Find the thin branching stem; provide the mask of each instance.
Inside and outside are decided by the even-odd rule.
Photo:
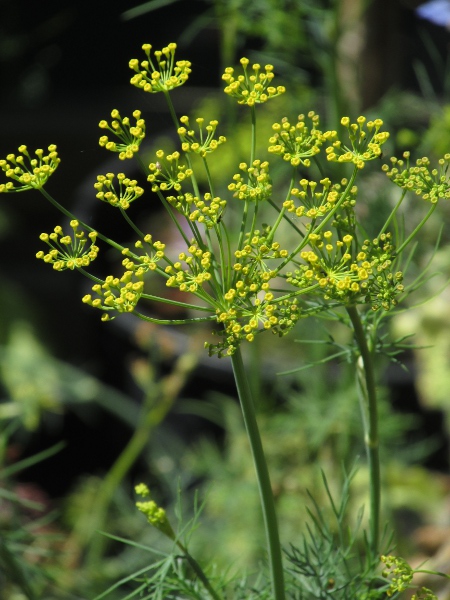
[[[429,210],[425,216],[401,245],[396,251],[396,255],[400,255],[404,248],[408,245],[421,229],[425,225],[426,221],[430,218],[437,206],[437,203],[434,203]]]

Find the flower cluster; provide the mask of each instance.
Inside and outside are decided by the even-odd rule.
[[[0,160],[0,167],[7,177],[12,180],[4,184],[0,184],[0,193],[19,192],[31,189],[41,189],[59,165],[60,159],[56,151],[56,145],[52,145],[48,146],[48,154],[45,155],[43,149],[38,149],[34,152],[37,158],[32,158],[28,152],[27,146],[23,145],[18,148],[20,155],[9,154],[5,160]]]
[[[262,232],[255,230],[252,235],[246,234],[246,242],[241,250],[235,250],[235,256],[238,262],[233,265],[233,269],[248,278],[253,278],[271,270],[266,263],[267,260],[278,259],[285,259],[288,255],[288,251],[280,248],[280,243],[269,240],[268,236],[270,232]]]
[[[147,500],[143,502],[136,502],[136,506],[140,512],[144,514],[150,524],[159,530],[173,540],[175,539],[175,534],[164,509],[160,507],[153,500]],[[144,498],[148,498],[150,495],[149,487],[142,483],[135,486],[135,493]]]
[[[153,241],[151,234],[146,234],[143,241],[137,240],[134,247],[139,250],[149,249],[143,254],[137,255],[126,248],[121,252],[125,257],[122,262],[122,264],[126,270],[134,273],[136,277],[141,278],[146,272],[156,270],[158,266],[157,263],[161,260],[165,258],[165,244],[159,241]]]
[[[227,85],[224,89],[225,94],[237,99],[239,104],[246,104],[251,107],[259,103],[263,103],[285,92],[285,88],[282,86],[274,87],[270,85],[274,77],[273,69],[273,65],[265,65],[263,72],[259,64],[253,64],[251,68],[254,73],[250,75],[247,70],[249,63],[248,58],[242,58],[240,62],[243,68],[244,74],[234,77],[234,69],[231,67],[226,68],[222,78]]]
[[[321,188],[318,188],[317,182],[303,178],[299,183],[299,188],[296,187],[291,190],[291,195],[295,198],[290,198],[283,203],[283,207],[289,212],[294,214],[298,217],[306,217],[310,219],[316,219],[324,216],[333,209],[342,198],[343,193],[342,188],[346,186],[348,182],[345,178],[339,184],[331,184],[330,178],[325,178],[319,181]],[[340,204],[341,208],[349,208],[354,206],[356,202],[357,187],[353,186],[347,191],[345,200]],[[297,207],[296,200],[300,200],[301,204]]]
[[[125,210],[129,208],[131,202],[143,195],[144,190],[138,186],[136,180],[131,180],[122,173],[118,173],[117,176],[111,173],[97,176],[97,182],[93,185],[97,192],[96,197],[101,200],[108,203],[112,206],[121,208]],[[114,178],[117,177],[119,185],[118,191],[114,185]]]
[[[169,276],[166,282],[167,287],[175,287],[184,292],[197,292],[203,285],[203,284],[211,279],[211,275],[212,257],[211,252],[203,250],[193,241],[191,245],[187,250],[187,253],[183,252],[179,254],[179,260],[172,265],[166,266],[165,271]]]
[[[196,121],[199,132],[197,137],[195,130],[190,128],[189,120],[187,116],[181,116],[180,121],[183,125],[177,129],[182,142],[182,150],[185,152],[193,152],[200,155],[203,159],[208,154],[219,148],[217,147],[226,141],[225,136],[220,136],[216,139],[213,138],[218,124],[218,120],[213,120],[205,127],[206,135],[203,130],[204,118],[197,118]]]
[[[187,80],[191,71],[191,63],[185,60],[181,61],[175,61],[174,57],[177,46],[175,43],[171,43],[160,51],[154,51],[157,63],[156,67],[149,53],[153,47],[149,44],[144,44],[142,47],[148,59],[140,62],[136,59],[130,60],[129,67],[137,73],[131,78],[130,83],[138,88],[150,93],[156,93],[161,91],[166,93],[177,87],[183,85]]]
[[[411,596],[411,600],[439,600],[437,596],[429,589],[425,587],[418,588],[417,593],[416,593]]]
[[[300,255],[306,264],[294,272],[287,273],[287,282],[299,288],[306,288],[316,285],[315,289],[326,300],[332,299],[348,305],[357,302],[371,303],[373,311],[381,307],[387,310],[397,303],[396,296],[404,290],[402,283],[403,275],[400,271],[392,274],[392,269],[395,249],[390,240],[390,234],[385,234],[371,241],[365,240],[359,251],[356,245],[356,239],[348,233],[332,244],[333,232],[329,230],[321,234],[310,234],[308,239],[312,249],[302,251]]]
[[[184,165],[179,164],[180,153],[176,151],[171,154],[166,155],[162,149],[156,152],[157,162],[148,164],[151,172],[148,176],[147,180],[151,183],[153,192],[162,191],[167,191],[173,189],[178,192],[181,191],[182,185],[186,178],[192,177],[193,170]]]
[[[274,296],[272,292],[260,293],[262,297],[258,297],[258,292],[254,289],[258,284],[244,284],[231,289],[225,295],[229,305],[217,310],[216,315],[217,321],[224,327],[219,331],[214,331],[213,334],[221,336],[223,340],[216,344],[204,343],[210,355],[216,354],[220,357],[232,355],[240,345],[242,341],[252,342],[257,334],[269,330],[275,334],[282,336],[289,332],[301,317],[306,316],[301,310],[296,298],[274,301]],[[267,285],[273,274],[267,272],[265,277],[261,277]]]
[[[102,284],[95,284],[91,289],[100,297],[93,299],[89,293],[82,298],[82,302],[106,312],[102,316],[103,321],[111,320],[113,318],[107,313],[115,311],[121,313],[133,312],[142,295],[144,288],[144,283],[141,276],[137,276],[131,271],[126,271],[120,279],[109,275]]]
[[[353,163],[360,169],[364,168],[365,162],[381,157],[382,153],[381,146],[386,142],[389,137],[389,132],[379,132],[384,122],[380,119],[366,122],[365,116],[359,116],[356,123],[351,123],[349,117],[342,117],[341,124],[347,129],[351,144],[351,148],[345,145],[338,139],[338,135],[336,131],[329,131],[324,133],[324,137],[333,144],[326,148],[327,160],[342,163]]]
[[[312,126],[308,127],[305,123],[305,118],[303,114],[299,115],[296,125],[291,125],[287,118],[283,118],[281,122],[273,124],[272,128],[275,133],[269,140],[270,145],[268,151],[274,154],[282,156],[283,160],[289,162],[294,166],[298,166],[301,164],[306,167],[310,166],[310,158],[320,152],[320,147],[325,140],[323,133],[318,129],[319,121],[319,116],[312,111],[307,115],[312,122]]]
[[[141,111],[135,110],[132,114],[136,121],[136,125],[132,126],[128,117],[122,118],[118,110],[114,109],[111,113],[112,120],[111,125],[105,120],[100,121],[99,126],[102,129],[106,129],[113,133],[115,137],[119,139],[120,143],[109,140],[108,136],[104,135],[99,138],[99,145],[113,152],[118,152],[121,160],[132,158],[139,150],[140,145],[145,137],[145,121],[141,117]]]
[[[235,251],[236,262],[232,266],[236,274],[233,286],[224,294],[221,308],[215,310],[218,323],[224,328],[214,334],[222,336],[221,342],[214,344],[205,343],[210,355],[217,353],[219,357],[225,355],[232,355],[243,340],[252,342],[256,334],[270,329],[274,334],[284,335],[294,326],[302,314],[296,298],[276,298],[270,282],[277,277],[277,268],[269,266],[268,261],[284,259],[288,254],[287,250],[281,249],[280,244],[269,239],[270,232],[255,230],[251,236],[247,234],[243,249]]]
[[[207,168],[208,191],[200,191],[194,177],[190,154],[196,154],[204,159],[227,140],[217,134],[218,121],[198,118],[192,124],[186,115],[178,120],[171,106],[182,148],[168,155],[160,149],[147,169],[147,180],[175,220],[175,211],[185,218],[192,235],[186,235],[180,223],[179,230],[187,246],[174,263],[165,253],[165,244],[141,233],[128,214],[123,215],[141,237],[131,250],[102,237],[122,253],[123,276],[94,279],[93,295],[86,295],[82,301],[103,311],[102,319],[107,320],[115,313],[133,312],[141,298],[151,298],[144,291],[144,278],[151,271],[164,277],[167,286],[194,294],[208,305],[200,308],[215,313],[222,339],[217,345],[208,345],[210,353],[233,354],[243,340],[252,341],[257,333],[268,330],[283,336],[300,318],[323,309],[327,302],[347,306],[357,303],[369,305],[375,310],[392,308],[404,289],[390,233],[383,233],[373,240],[362,240],[357,226],[355,208],[358,191],[355,181],[357,171],[368,161],[381,157],[383,144],[389,139],[380,119],[369,121],[361,115],[353,124],[347,116],[340,123],[347,131],[349,141],[346,146],[335,131],[321,131],[319,116],[312,111],[291,123],[286,117],[273,124],[268,151],[295,167],[309,167],[327,141],[326,159],[355,165],[351,178],[334,183],[326,176],[316,182],[304,177],[296,184],[292,179],[285,200],[278,203],[279,213],[273,225],[264,225],[257,230],[259,203],[272,198],[273,190],[268,161],[254,160],[255,150],[253,136],[250,163],[242,162],[228,187],[233,197],[244,201],[243,220],[236,249],[223,221],[227,201],[215,195]],[[175,61],[176,44],[171,43],[159,51],[153,51],[150,44],[143,44],[146,60],[131,59],[129,66],[135,73],[130,83],[143,91],[168,93],[188,80],[191,69],[189,61]],[[382,168],[394,183],[435,204],[439,198],[450,198],[449,153],[440,160],[438,168],[432,169],[428,158],[419,159],[413,168],[409,166],[409,155]],[[60,162],[54,146],[49,146],[47,155],[40,149],[31,158],[25,146],[20,146],[18,155],[10,154],[0,165],[10,182],[0,185],[0,193],[42,188]],[[40,252],[36,255],[59,270],[87,267],[97,256],[96,233],[79,232],[77,220],[72,220],[73,236],[65,235],[60,227],[40,238],[49,245],[49,252]],[[225,93],[251,107],[282,94],[286,89],[273,86],[274,66],[251,64],[247,58],[241,58],[242,71],[237,75],[231,66],[224,72]],[[100,121],[100,128],[114,135],[100,137],[100,145],[118,154],[121,159],[134,158],[145,138],[146,126],[139,110],[134,111],[131,118],[121,116],[118,110],[112,110],[112,122]],[[122,173],[98,175],[95,187],[97,198],[124,211],[144,193],[137,181]],[[274,239],[284,217],[299,237],[288,252]],[[194,191],[184,189],[189,177]],[[251,233],[244,233],[251,218]],[[186,153],[184,165],[179,152]]]
[[[404,189],[409,190],[420,196],[425,200],[435,204],[441,198],[450,199],[450,174],[448,173],[450,161],[450,153],[445,154],[438,162],[440,168],[431,170],[430,161],[426,156],[417,160],[415,166],[409,166],[409,154],[407,151],[403,156],[406,160],[406,166],[405,162],[394,157],[391,158],[392,168],[384,164],[382,168],[386,174],[395,184]]]
[[[213,228],[221,219],[227,203],[226,200],[216,197],[212,197],[210,193],[205,193],[203,200],[190,193],[186,193],[178,196],[169,196],[165,199],[191,222],[195,221],[203,224],[209,229]]]
[[[246,180],[239,173],[233,176],[234,183],[228,184],[228,189],[233,192],[233,196],[243,200],[249,200],[255,202],[260,202],[270,198],[272,191],[272,185],[268,170],[269,164],[267,161],[262,162],[259,160],[255,160],[250,167],[245,163],[240,163],[239,168],[248,175]]]
[[[386,556],[382,554],[381,560],[386,566],[382,573],[383,577],[390,579],[391,584],[386,593],[390,596],[397,592],[401,592],[407,590],[410,586],[414,575],[414,571],[406,561],[402,558],[390,555]]]
[[[41,241],[47,243],[50,249],[47,253],[40,251],[36,254],[36,258],[41,259],[45,262],[53,265],[53,269],[60,271],[88,267],[93,260],[98,256],[99,249],[95,244],[97,233],[92,231],[86,236],[85,232],[79,229],[79,221],[73,220],[69,223],[72,230],[72,235],[65,235],[61,227],[56,225],[53,232],[49,234],[43,232],[40,236]],[[90,244],[86,249],[86,244],[89,240]]]

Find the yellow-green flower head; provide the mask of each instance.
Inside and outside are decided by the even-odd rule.
[[[79,229],[79,222],[73,219],[70,223],[72,230],[71,235],[66,235],[60,226],[56,226],[51,234],[43,233],[40,235],[40,239],[48,244],[50,250],[46,253],[40,250],[36,255],[37,259],[41,259],[45,262],[53,265],[53,269],[60,271],[68,269],[86,268],[98,255],[99,249],[95,244],[97,236],[97,232],[91,232],[86,236],[85,232]],[[86,247],[87,242],[91,243]]]
[[[409,588],[414,576],[414,571],[408,563],[402,558],[390,555],[386,556],[382,555],[381,560],[386,566],[382,573],[383,577],[390,579],[391,583],[390,587],[386,592],[388,596],[392,596],[395,593],[403,592]]]
[[[152,499],[144,502],[136,502],[136,506],[140,512],[144,514],[150,524],[159,530],[171,539],[175,540],[175,533],[167,517],[165,510],[157,505]],[[149,489],[145,484],[141,483],[135,487],[135,490],[138,495],[145,497],[149,497],[150,493]]]
[[[271,288],[271,282],[277,275],[276,265],[288,256],[288,251],[281,248],[281,244],[268,237],[269,231],[254,230],[251,234],[246,234],[243,249],[235,251],[236,262],[232,265],[236,275],[234,286],[224,294],[221,306],[216,312],[216,320],[223,328],[215,334],[222,338],[218,344],[206,344],[210,355],[217,353],[219,357],[233,354],[243,341],[252,342],[257,334],[267,330],[281,336],[287,333],[302,315],[296,298],[275,298],[276,293]]]
[[[201,223],[209,229],[213,228],[221,219],[227,203],[226,201],[218,197],[214,197],[209,193],[205,193],[203,199],[197,197],[190,193],[176,196],[169,196],[165,199],[190,221]]]
[[[166,282],[166,286],[178,288],[181,291],[194,293],[211,279],[212,257],[211,252],[203,250],[193,241],[187,252],[183,252],[179,254],[178,261],[173,264],[166,267],[165,271],[169,276]]]
[[[367,239],[358,250],[354,236],[347,234],[333,243],[333,231],[326,231],[322,234],[310,234],[309,239],[311,250],[303,250],[299,256],[307,264],[293,273],[287,273],[287,282],[296,287],[309,289],[314,285],[317,293],[327,300],[334,299],[344,304],[364,303],[371,304],[374,311],[381,307],[388,310],[397,304],[396,296],[405,290],[402,284],[403,276],[401,272],[393,272],[393,264],[395,249],[391,242],[391,234],[383,234],[371,242]]]
[[[138,109],[132,113],[135,120],[135,126],[131,125],[129,117],[122,118],[118,110],[114,109],[111,113],[112,120],[110,124],[105,120],[100,121],[99,128],[109,130],[121,142],[112,141],[105,135],[101,136],[99,140],[99,145],[110,151],[119,153],[119,158],[122,160],[132,158],[139,150],[140,145],[145,137],[145,121],[141,117],[141,113]]]
[[[200,155],[203,159],[208,154],[217,149],[217,147],[226,141],[225,136],[219,136],[216,140],[214,136],[218,124],[218,120],[213,120],[203,128],[204,122],[204,118],[197,118],[196,121],[198,128],[198,136],[195,130],[190,127],[188,116],[182,116],[180,119],[182,126],[177,129],[182,142],[182,150],[185,152],[193,152]]]
[[[218,309],[216,314],[217,322],[222,325],[222,329],[213,333],[222,337],[221,341],[216,344],[205,343],[210,355],[216,354],[220,357],[233,355],[243,341],[252,342],[259,333],[270,331],[274,334],[282,336],[289,332],[303,315],[296,298],[276,300],[269,288],[269,284],[262,289],[257,290],[258,284],[246,284],[240,279],[235,288],[230,289],[224,297],[230,301],[230,306]],[[247,289],[241,298],[240,293],[245,285],[249,285]],[[268,278],[273,277],[273,272]]]
[[[272,193],[272,185],[268,170],[269,164],[267,161],[262,162],[259,160],[255,160],[250,167],[245,163],[240,163],[239,168],[247,175],[246,179],[239,174],[235,174],[233,177],[234,182],[228,185],[228,189],[233,192],[233,196],[243,200],[247,200],[256,202],[260,202],[269,198]]]
[[[417,160],[415,166],[409,166],[409,154],[407,151],[404,155],[406,162],[391,157],[392,166],[390,169],[388,165],[383,165],[383,169],[388,177],[396,184],[402,188],[414,192],[415,194],[432,203],[437,203],[439,199],[450,199],[450,175],[449,171],[450,157],[450,152],[438,161],[439,169],[431,169],[430,165],[430,161],[426,156]]]
[[[245,243],[241,250],[235,251],[235,257],[238,261],[233,265],[233,269],[238,272],[243,279],[251,283],[247,284],[237,285],[237,295],[242,298],[249,294],[253,295],[261,290],[267,291],[269,287],[268,282],[274,275],[273,267],[268,267],[267,260],[285,259],[288,255],[288,251],[281,248],[279,243],[268,239],[266,233],[256,230],[251,234],[246,234],[245,239]]]
[[[347,185],[347,180],[343,179],[340,184],[331,184],[330,178],[324,178],[318,183],[314,181],[303,178],[299,183],[299,187],[292,188],[291,192],[292,198],[287,200],[283,203],[283,207],[289,212],[300,218],[305,217],[309,219],[315,219],[323,217],[335,207],[342,197],[342,187]],[[347,197],[341,206],[343,208],[352,207],[356,204],[357,186],[353,186],[347,193]],[[299,200],[301,205],[296,205]]]
[[[114,181],[115,175],[111,173],[97,176],[97,182],[93,185],[97,192],[96,197],[101,200],[108,203],[112,206],[121,208],[125,210],[129,208],[131,202],[143,195],[144,191],[143,188],[139,187],[136,180],[131,180],[122,173],[117,173],[118,189],[114,186]]]
[[[271,83],[274,77],[273,69],[273,65],[265,65],[263,72],[259,64],[254,64],[248,70],[249,60],[243,57],[240,61],[243,68],[243,75],[234,76],[234,70],[231,66],[226,68],[222,78],[227,84],[224,91],[227,95],[237,99],[239,104],[246,104],[249,106],[266,102],[270,99],[276,97],[285,92],[285,88],[282,86],[273,87]]]
[[[152,191],[168,191],[172,189],[178,192],[182,189],[182,183],[188,178],[192,176],[193,171],[185,165],[179,165],[180,152],[176,151],[171,154],[166,155],[162,149],[156,152],[157,161],[154,163],[150,163],[149,168],[151,172],[147,179],[152,185]]]
[[[417,593],[411,596],[411,600],[439,600],[438,596],[431,590],[428,588],[424,587],[420,587],[417,591]]]
[[[173,89],[182,85],[186,82],[191,72],[191,62],[184,60],[175,62],[174,58],[176,47],[176,43],[171,43],[160,51],[154,51],[154,55],[156,59],[156,65],[149,54],[153,46],[145,43],[142,47],[148,59],[140,62],[136,58],[129,61],[129,67],[137,73],[131,78],[130,83],[138,88],[150,93],[165,92],[169,92]]]
[[[19,192],[31,189],[38,189],[42,188],[61,162],[56,151],[56,145],[50,145],[48,148],[48,154],[44,156],[44,152],[41,148],[35,151],[36,158],[30,156],[26,146],[23,145],[18,148],[20,155],[10,154],[4,160],[0,160],[0,167],[10,181],[4,184],[0,184],[0,193]]]
[[[328,131],[323,134],[325,139],[333,143],[332,145],[326,148],[327,160],[334,162],[354,163],[361,170],[364,166],[366,162],[381,157],[382,153],[381,146],[386,142],[389,137],[389,132],[380,132],[383,122],[380,118],[366,123],[366,119],[363,115],[357,118],[356,123],[351,123],[349,117],[343,117],[340,122],[347,130],[351,146],[344,145],[338,138],[337,131]]]
[[[282,156],[285,161],[289,162],[294,166],[302,165],[308,167],[310,166],[310,158],[320,152],[320,147],[325,139],[322,132],[318,129],[319,121],[319,116],[312,111],[307,115],[312,122],[312,126],[308,127],[305,123],[305,118],[303,114],[299,115],[296,125],[291,125],[287,118],[283,118],[281,123],[275,123],[272,127],[275,133],[269,140],[270,145],[268,149],[269,152]]]
[[[138,276],[132,271],[126,271],[121,278],[110,276],[106,278],[103,284],[95,284],[92,289],[98,297],[93,299],[91,295],[86,295],[81,299],[84,303],[106,312],[101,319],[106,321],[112,318],[108,313],[113,312],[124,313],[133,312],[143,293],[144,287],[144,283],[142,277]]]
[[[140,278],[149,271],[155,271],[158,267],[157,263],[165,258],[165,244],[159,241],[153,241],[151,234],[145,234],[143,242],[139,240],[135,243],[135,247],[139,250],[147,250],[147,251],[139,255],[132,253],[127,249],[123,250],[122,252],[125,257],[122,262],[122,264],[127,271],[134,273],[136,277]]]

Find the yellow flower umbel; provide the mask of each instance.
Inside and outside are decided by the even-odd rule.
[[[197,244],[193,243],[187,250],[188,254],[184,252],[179,254],[179,260],[172,265],[166,266],[165,271],[170,277],[167,279],[166,286],[171,287],[175,287],[184,292],[197,292],[203,285],[203,283],[211,280],[211,261],[212,259],[211,252],[200,249]]]
[[[400,271],[392,272],[395,249],[391,242],[391,234],[383,234],[371,241],[366,239],[359,250],[356,246],[356,239],[348,233],[333,243],[333,232],[329,230],[321,234],[311,234],[309,238],[311,249],[302,251],[300,257],[307,263],[293,273],[287,273],[287,282],[301,289],[318,283],[317,290],[325,300],[336,300],[346,305],[357,303],[370,303],[374,311],[381,307],[388,310],[397,304],[396,296],[404,290],[403,275]]]
[[[136,502],[136,506],[140,512],[144,514],[147,519],[148,523],[155,527],[171,539],[175,541],[175,533],[167,517],[165,510],[157,505],[153,500],[147,500],[143,502]],[[150,494],[149,488],[144,484],[142,483],[135,486],[135,490],[137,494],[145,498],[149,498]]]
[[[31,189],[38,189],[42,188],[58,166],[60,162],[56,149],[56,145],[50,145],[48,148],[48,154],[44,156],[44,152],[41,148],[34,151],[37,158],[33,158],[29,155],[26,145],[19,146],[19,155],[9,154],[5,160],[0,160],[0,167],[8,178],[12,180],[4,184],[0,184],[0,193],[19,192]]]
[[[139,240],[135,242],[135,248],[139,250],[148,250],[143,254],[137,255],[133,253],[127,248],[122,251],[122,254],[127,257],[121,262],[127,271],[132,271],[139,278],[149,271],[155,271],[157,268],[157,263],[161,260],[165,258],[164,250],[166,245],[159,241],[153,241],[151,234],[145,234],[143,242]]]
[[[327,158],[329,161],[343,163],[353,163],[360,169],[364,168],[365,162],[381,157],[382,152],[381,147],[389,137],[389,132],[380,132],[383,122],[380,118],[366,123],[366,119],[363,115],[357,118],[357,123],[351,123],[349,117],[343,117],[340,122],[348,131],[351,147],[346,146],[338,139],[336,131],[329,131],[324,133],[324,138],[334,143],[326,149]]]
[[[117,173],[117,179],[119,183],[119,188],[117,191],[113,182],[115,175],[111,173],[97,176],[97,183],[94,184],[94,187],[97,191],[96,197],[101,200],[108,203],[112,206],[121,208],[125,210],[129,208],[131,202],[140,197],[145,192],[142,188],[138,186],[136,180],[131,180],[122,173]]]
[[[176,43],[170,43],[160,51],[154,51],[157,64],[156,67],[150,56],[150,52],[153,47],[149,44],[144,44],[142,48],[147,56],[147,60],[139,62],[136,58],[129,61],[129,67],[137,73],[131,78],[130,83],[136,87],[150,93],[156,93],[161,91],[166,93],[177,87],[183,85],[187,80],[191,71],[191,63],[188,61],[174,61],[176,47]]]
[[[427,201],[433,204],[437,203],[440,198],[446,199],[450,199],[450,176],[449,172],[450,158],[450,153],[445,154],[443,158],[438,161],[439,169],[430,169],[430,161],[426,156],[417,160],[415,166],[409,166],[409,153],[405,152],[403,156],[406,160],[406,166],[404,161],[396,159],[395,157],[391,158],[392,166],[390,169],[388,165],[383,165],[382,169],[391,180],[400,187],[413,192]]]
[[[171,154],[165,155],[163,150],[156,151],[157,162],[149,164],[149,169],[151,172],[148,176],[147,180],[151,183],[153,192],[162,191],[167,191],[173,189],[178,192],[181,190],[183,182],[193,174],[193,171],[185,165],[179,165],[180,152],[176,151]]]
[[[86,232],[78,230],[79,224],[77,220],[73,220],[69,223],[73,231],[72,235],[65,235],[60,226],[55,227],[53,233],[49,234],[44,233],[40,235],[40,239],[48,244],[50,248],[49,252],[39,251],[36,255],[37,258],[43,260],[47,263],[52,264],[54,269],[60,271],[88,267],[93,260],[98,256],[99,249],[95,244],[97,233],[92,231],[86,237]],[[86,250],[85,245],[90,240],[90,245]]]
[[[283,203],[283,207],[289,212],[294,214],[298,217],[306,217],[310,219],[315,219],[323,217],[333,209],[340,200],[344,192],[343,189],[348,183],[346,179],[341,180],[341,184],[332,184],[329,178],[320,179],[320,189],[317,182],[303,178],[299,182],[299,187],[292,188],[291,195],[294,197],[287,200]],[[346,194],[346,199],[340,204],[341,208],[351,208],[355,206],[356,202],[357,187],[353,186]],[[298,207],[296,201],[300,201],[301,203]]]
[[[226,141],[225,136],[220,136],[216,139],[213,138],[218,124],[217,120],[210,121],[208,125],[205,127],[206,135],[203,130],[204,118],[197,118],[196,121],[199,130],[198,137],[194,129],[190,129],[189,120],[187,116],[183,116],[179,119],[182,125],[178,130],[182,143],[182,150],[185,152],[193,152],[200,155],[203,159],[208,154],[219,148],[217,147]]]
[[[233,176],[234,183],[228,184],[228,189],[233,192],[233,196],[243,200],[247,200],[259,202],[270,198],[272,191],[272,185],[268,170],[269,164],[267,161],[262,162],[259,160],[255,160],[250,167],[245,163],[240,163],[239,168],[248,175],[245,180],[239,173]]]
[[[96,284],[91,288],[99,297],[95,299],[89,294],[82,297],[82,302],[93,307],[106,311],[102,316],[103,321],[113,320],[107,312],[129,313],[134,311],[136,306],[142,295],[144,288],[144,284],[142,276],[137,276],[131,271],[126,271],[120,279],[109,275],[102,284]]]
[[[120,143],[112,141],[105,135],[100,137],[99,141],[99,145],[110,151],[119,153],[119,158],[122,160],[132,158],[139,150],[140,145],[145,137],[145,121],[141,117],[141,113],[138,109],[133,112],[133,116],[136,120],[136,124],[132,126],[128,117],[122,118],[118,110],[114,109],[111,113],[112,121],[110,125],[106,120],[100,121],[99,126],[102,129],[107,129],[115,135],[120,141]]]
[[[171,205],[192,222],[202,223],[209,229],[213,228],[220,220],[226,207],[227,201],[218,197],[214,197],[209,193],[204,194],[203,200],[196,196],[190,193],[176,196],[168,196],[166,199]]]
[[[269,140],[270,145],[267,151],[281,156],[286,161],[290,162],[292,166],[298,166],[301,164],[307,167],[310,167],[310,158],[320,152],[320,147],[325,139],[322,132],[318,129],[319,121],[319,116],[312,111],[309,111],[308,116],[312,122],[312,126],[308,127],[305,123],[305,118],[303,114],[299,115],[297,123],[293,125],[284,117],[280,123],[275,123],[272,127],[275,133]]]
[[[274,98],[285,92],[285,88],[282,86],[275,87],[270,85],[274,76],[272,65],[265,65],[263,72],[259,64],[253,64],[251,68],[253,73],[249,74],[247,68],[249,64],[249,60],[244,57],[240,61],[245,74],[234,77],[234,69],[228,66],[222,76],[227,85],[224,89],[225,94],[237,99],[239,104],[246,104],[250,106],[268,101],[269,99]]]

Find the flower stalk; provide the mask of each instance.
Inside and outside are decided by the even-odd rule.
[[[281,548],[278,529],[278,524],[274,500],[268,468],[256,419],[255,410],[251,392],[240,350],[238,349],[231,357],[233,371],[241,407],[245,425],[251,449],[258,485],[266,535],[273,594],[274,600],[285,600],[284,577]]]
[[[369,530],[369,541],[372,557],[376,557],[379,551],[380,523],[381,487],[380,467],[378,421],[378,410],[373,355],[373,351],[369,346],[359,312],[355,306],[348,306],[346,310],[352,324],[355,340],[359,350],[360,358],[357,362],[357,384],[359,393],[364,431],[364,439],[368,461],[369,471],[370,505]]]

